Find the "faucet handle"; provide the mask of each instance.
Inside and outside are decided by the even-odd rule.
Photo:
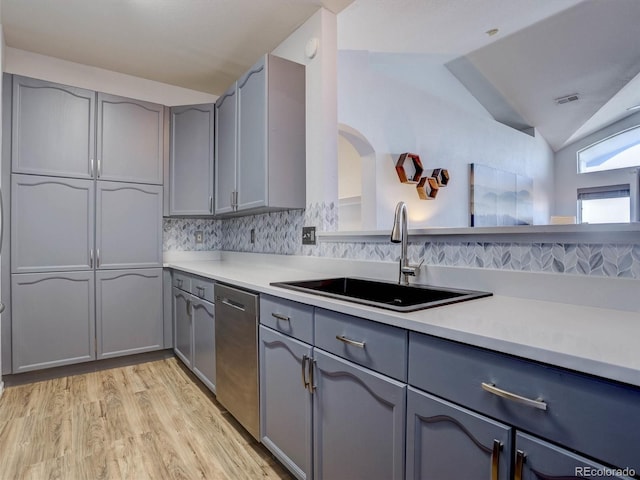
[[[411,276],[416,276],[417,273],[420,268],[424,262],[423,258],[422,261],[417,265],[407,265],[401,269],[403,274]]]

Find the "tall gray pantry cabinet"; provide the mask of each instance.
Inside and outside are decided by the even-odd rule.
[[[163,348],[162,249],[162,186],[163,176],[164,106],[18,76],[13,76],[10,101],[11,117],[11,373],[15,373],[154,350]]]

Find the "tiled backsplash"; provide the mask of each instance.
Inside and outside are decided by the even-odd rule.
[[[219,220],[179,218],[164,219],[164,251],[220,250],[297,255],[305,255],[366,260],[395,261],[399,260],[400,246],[391,243],[369,242],[322,242],[315,246],[301,246],[302,226],[316,226],[317,231],[331,231],[337,229],[337,209],[334,204],[314,204],[305,211],[296,210]],[[443,242],[409,243],[409,255],[413,264],[423,259],[426,265],[435,265],[486,268],[516,271],[543,272],[640,279],[640,243],[625,244],[522,243],[462,242]],[[195,232],[199,230],[203,231],[203,244],[195,244]],[[255,243],[251,243],[251,229],[255,230]]]

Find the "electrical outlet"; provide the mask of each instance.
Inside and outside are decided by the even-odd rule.
[[[202,244],[203,242],[203,232],[201,231],[196,231],[195,234],[195,243],[198,244]]]
[[[250,232],[250,242],[251,244],[255,244],[255,229],[251,229]]]
[[[316,227],[303,227],[302,232],[302,244],[305,245],[316,245]]]

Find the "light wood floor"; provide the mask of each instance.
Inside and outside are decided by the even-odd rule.
[[[220,405],[210,393],[196,383],[175,358],[7,388],[0,400],[0,480],[34,479],[96,480],[101,479],[269,479],[291,477],[263,446],[254,441]]]

